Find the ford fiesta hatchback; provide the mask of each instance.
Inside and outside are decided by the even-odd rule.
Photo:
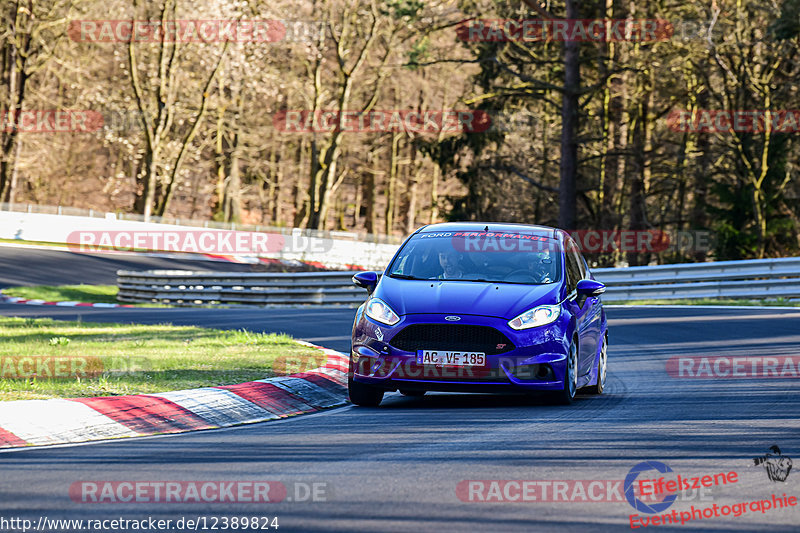
[[[484,223],[448,223],[424,226],[406,240],[383,273],[365,272],[354,275],[353,282],[368,291],[369,297],[357,312],[353,329],[349,371],[350,401],[361,406],[379,406],[385,392],[398,390],[406,396],[421,396],[427,391],[486,392],[508,393],[546,391],[561,403],[570,404],[579,389],[599,395],[604,389],[607,371],[607,320],[599,297],[606,288],[593,277],[572,238],[562,230],[542,226]]]

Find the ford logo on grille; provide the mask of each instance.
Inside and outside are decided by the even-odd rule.
[[[445,320],[453,322],[456,321],[460,321],[462,317],[458,316],[447,316],[446,315]]]

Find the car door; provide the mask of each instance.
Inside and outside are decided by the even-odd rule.
[[[586,351],[585,367],[581,366],[582,376],[592,371],[596,354],[599,346],[601,331],[601,316],[602,306],[599,297],[587,297],[583,303],[584,316],[585,336],[580,340]],[[592,279],[585,259],[576,248],[574,251],[581,270],[582,279]]]
[[[576,319],[576,329],[579,341],[578,366],[578,377],[583,376],[591,369],[592,359],[591,345],[592,343],[591,334],[588,330],[591,304],[578,297],[576,288],[577,284],[585,275],[585,270],[581,269],[582,263],[577,252],[577,245],[570,239],[566,239],[565,244],[565,261],[567,276],[568,297],[567,302],[571,313]]]

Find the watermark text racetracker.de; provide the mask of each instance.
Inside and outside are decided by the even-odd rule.
[[[332,485],[325,481],[299,481],[287,482],[268,480],[196,480],[186,481],[152,480],[147,481],[137,480],[93,480],[75,482],[69,488],[70,499],[75,503],[99,505],[106,504],[184,504],[188,503],[199,504],[224,503],[237,504],[261,504],[287,502],[326,502],[332,499]]]
[[[104,118],[99,112],[91,110],[56,109],[54,110],[32,110],[10,111],[0,110],[0,131],[8,133],[12,132],[27,133],[78,133],[95,132],[102,128],[104,123]]]
[[[674,31],[672,24],[667,20],[659,19],[530,19],[471,19],[458,24],[455,29],[458,39],[469,42],[506,42],[510,41],[531,42],[553,41],[562,42],[609,42],[624,41],[643,42],[662,41],[670,39]]]
[[[456,495],[461,501],[474,503],[509,502],[521,503],[546,502],[625,502],[624,480],[603,480],[597,479],[579,480],[462,480],[457,484]],[[689,487],[680,492],[680,499],[686,501],[711,501],[713,490],[709,487]],[[642,500],[655,502],[660,501],[662,495],[651,492],[638,495]]]
[[[276,130],[285,133],[340,132],[403,132],[436,134],[441,133],[475,133],[488,131],[492,125],[492,118],[487,112],[479,110],[430,110],[420,111],[405,109],[360,111],[352,110],[295,110],[279,111],[273,115],[273,124]]]
[[[249,255],[287,253],[323,253],[329,251],[333,243],[328,239],[322,239],[295,234],[289,235],[248,231],[200,229],[196,230],[179,230],[79,230],[71,232],[67,238],[69,249],[76,252],[113,251],[144,251],[194,253],[214,255]]]
[[[652,229],[648,230],[610,230],[588,229],[586,230],[569,230],[568,232],[578,246],[580,251],[585,254],[623,252],[646,253],[675,252],[710,252],[713,247],[712,232],[705,230],[673,231]]]
[[[117,375],[138,372],[152,368],[151,359],[144,357],[116,356],[105,357],[77,355],[1,355],[0,360],[0,379],[49,380],[77,380],[94,378],[104,375]],[[52,338],[58,343],[62,338]]]
[[[73,41],[87,43],[142,43],[165,42],[190,43],[235,42],[241,43],[316,42],[328,26],[322,21],[265,19],[251,20],[226,20],[190,19],[152,20],[127,20],[74,20],[69,23],[68,34]]]
[[[692,110],[676,109],[669,113],[666,118],[666,123],[671,130],[678,132],[757,133],[769,132],[784,133],[800,133],[800,110],[730,110],[696,109]]]
[[[658,230],[593,230],[567,230],[581,252],[585,254],[611,253],[618,252],[653,253],[680,251],[685,252],[707,252],[711,250],[711,233],[707,231],[690,231],[674,232]],[[457,231],[459,232],[434,232],[421,235],[421,238],[433,239],[450,238],[454,249],[460,252],[496,252],[500,253],[535,252],[551,252],[554,241],[549,237],[530,232]]]
[[[739,357],[723,356],[675,356],[668,359],[666,363],[666,372],[671,378],[688,379],[722,379],[787,378],[800,378],[800,356],[743,356]]]

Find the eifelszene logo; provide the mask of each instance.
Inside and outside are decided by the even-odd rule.
[[[769,479],[774,482],[785,482],[792,468],[792,461],[788,456],[782,455],[780,448],[776,445],[772,445],[769,452],[763,456],[754,458],[754,466],[764,466],[767,472]]]
[[[635,488],[637,479],[642,472],[654,470],[660,473],[670,473],[674,471],[671,468],[662,462],[654,461],[645,461],[634,466],[629,472],[624,481],[624,494],[629,504],[638,511],[653,514],[663,511],[671,506],[677,498],[677,494],[667,494],[660,502],[650,503],[646,503],[636,496]]]

